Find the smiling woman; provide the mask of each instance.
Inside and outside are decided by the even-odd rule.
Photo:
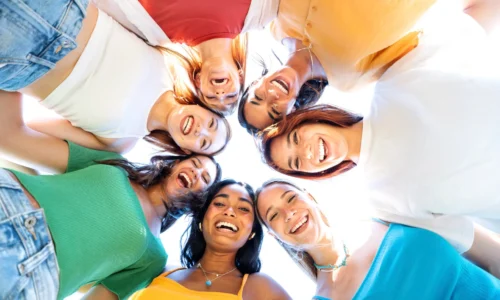
[[[201,299],[222,300],[229,299],[290,299],[286,292],[272,279],[259,272],[261,265],[259,257],[260,249],[263,237],[263,231],[256,217],[253,206],[255,199],[251,186],[228,179],[220,182],[209,189],[204,206],[193,214],[191,223],[186,232],[188,236],[183,247],[181,260],[185,268],[175,269],[165,273],[156,278],[149,287],[134,294],[131,299]]]

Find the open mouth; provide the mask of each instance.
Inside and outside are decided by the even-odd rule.
[[[227,78],[215,78],[217,79],[212,79],[211,82],[213,85],[218,86],[224,85],[230,80]]]
[[[318,153],[319,162],[322,162],[327,158],[328,154],[328,148],[327,148],[323,139],[319,138],[319,142],[318,149],[319,155]]]
[[[222,231],[234,232],[238,232],[239,228],[235,225],[228,222],[219,222],[215,224],[216,228]]]
[[[292,234],[297,234],[302,232],[309,219],[308,215],[307,215],[303,217],[294,225],[296,226],[292,227],[289,233]]]
[[[192,116],[186,116],[181,123],[181,132],[185,135],[189,134],[191,131],[193,127],[194,121],[194,117]]]
[[[179,184],[184,188],[191,188],[192,184],[192,181],[187,174],[188,173],[182,172],[180,172],[177,179],[178,179]]]
[[[280,79],[273,79],[271,82],[271,84],[277,88],[283,93],[286,95],[290,94],[289,93],[289,85],[284,81]]]

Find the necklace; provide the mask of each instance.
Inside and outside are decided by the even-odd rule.
[[[212,282],[236,270],[236,267],[229,271],[225,273],[221,274],[210,272],[206,272],[202,266],[201,263],[198,263],[197,267],[199,267],[202,271],[206,279],[207,279],[205,283],[207,287],[210,287],[212,284]],[[213,280],[210,280],[207,275],[208,274],[212,274],[216,276]]]
[[[344,242],[343,246],[344,252],[344,257],[341,263],[332,265],[333,264],[323,265],[317,265],[315,262],[314,265],[318,271],[327,272],[332,272],[342,267],[347,265],[346,261],[349,256],[348,249]]]

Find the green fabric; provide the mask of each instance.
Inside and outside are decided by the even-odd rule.
[[[47,222],[55,244],[57,259],[60,269],[60,289],[58,298],[63,298],[73,293],[81,286],[90,282],[101,283],[116,294],[122,299],[150,283],[152,279],[161,273],[166,263],[167,255],[159,239],[153,236],[150,231],[138,199],[131,186],[125,172],[117,167],[94,163],[99,160],[123,158],[115,153],[87,149],[68,142],[70,155],[66,174],[33,176],[11,170],[45,211]]]

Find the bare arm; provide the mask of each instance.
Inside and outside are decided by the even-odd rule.
[[[284,289],[274,280],[270,277],[262,273],[256,273],[249,275],[248,279],[243,291],[243,299],[275,300],[287,300],[292,299]]]
[[[470,260],[496,277],[500,279],[500,235],[477,224],[474,224],[474,240],[471,248],[463,255]]]
[[[104,286],[101,284],[94,286],[82,297],[82,300],[118,300],[118,296],[109,290]]]
[[[70,122],[64,119],[50,119],[46,120],[29,121],[27,125],[31,128],[39,132],[43,133],[62,139],[70,141],[84,147],[98,150],[102,150],[120,153],[124,153],[130,150],[137,142],[137,138],[122,138],[118,139],[110,138],[105,138],[99,137],[78,127],[74,127]]]
[[[33,130],[27,127],[22,118],[22,95],[19,93],[13,93],[0,91],[0,155],[6,159],[15,163],[36,169],[56,173],[62,173],[66,171],[69,154],[68,144],[62,140]]]

